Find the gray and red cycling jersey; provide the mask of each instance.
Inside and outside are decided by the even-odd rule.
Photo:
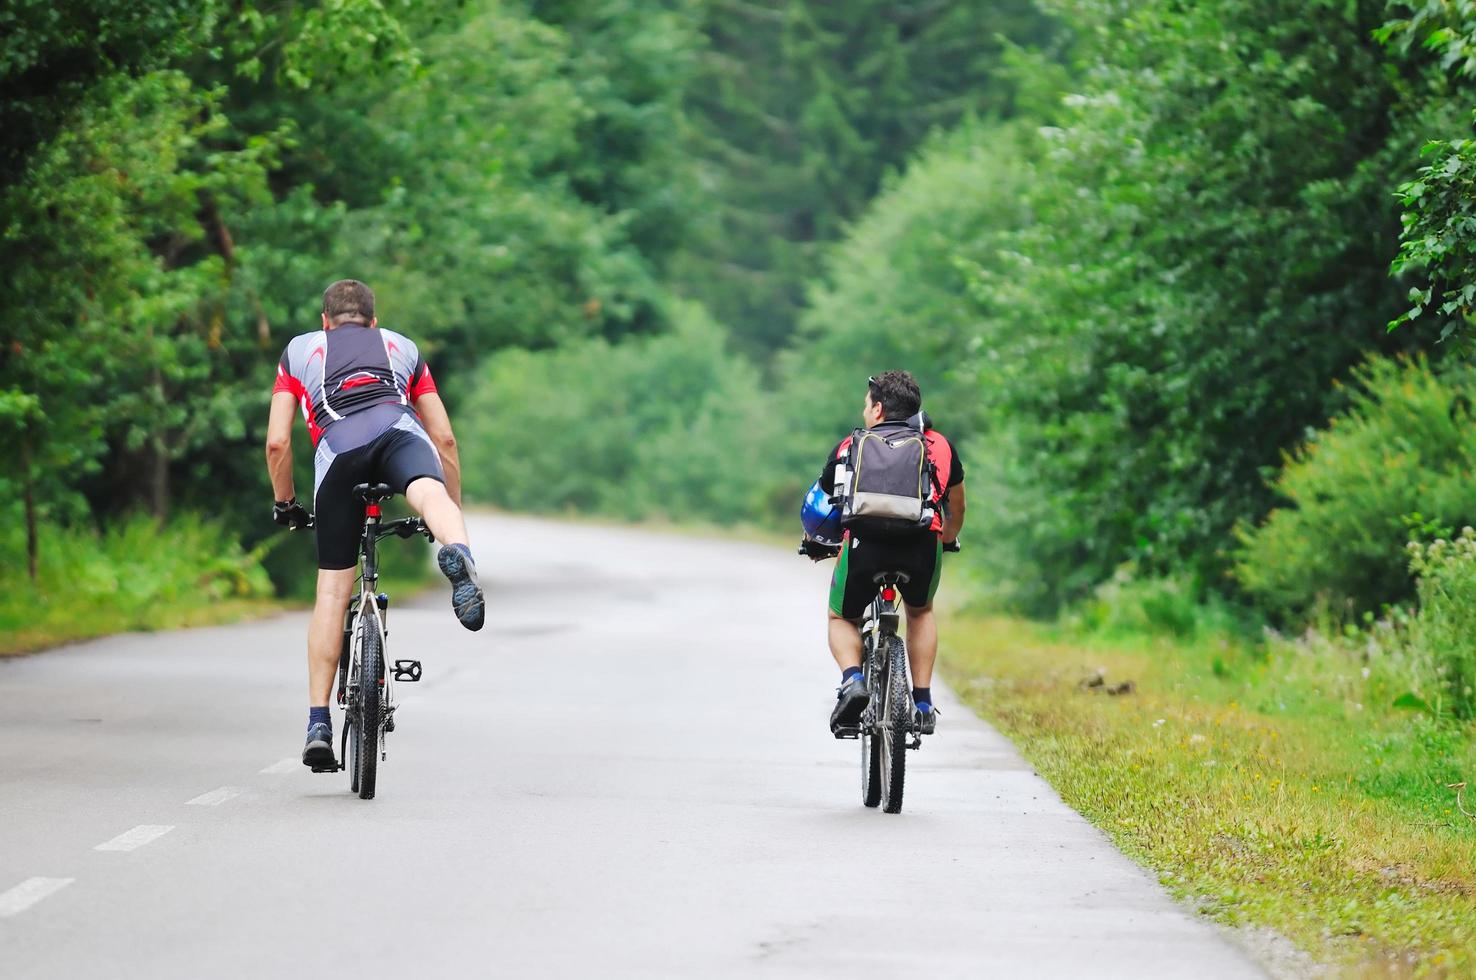
[[[930,428],[924,432],[927,459],[933,464],[938,484],[932,488],[932,503],[935,507],[931,531],[941,536],[943,523],[941,503],[949,490],[964,482],[964,468],[951,443],[940,433]],[[834,494],[836,470],[851,444],[851,437],[847,436],[835,447],[821,472],[818,485],[827,494]]]
[[[324,439],[331,454],[341,453],[363,446],[391,428],[404,427],[404,419],[419,423],[410,403],[437,388],[430,372],[415,343],[396,331],[349,322],[333,328],[298,335],[287,344],[279,363],[274,392],[288,392],[297,398],[315,447]]]

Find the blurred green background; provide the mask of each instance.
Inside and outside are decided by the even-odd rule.
[[[969,470],[969,555],[983,602],[1043,617],[1090,598],[1113,577],[1173,581],[1197,601],[1229,602],[1275,625],[1375,612],[1416,594],[1405,545],[1476,521],[1465,326],[1475,294],[1471,184],[1476,19],[1462,4],[1295,0],[998,0],[964,4],[801,0],[187,2],[138,0],[54,4],[17,0],[0,11],[0,412],[3,581],[13,626],[64,586],[78,555],[137,542],[140,516],[153,519],[158,550],[199,554],[206,594],[243,595],[302,592],[310,543],[275,533],[260,447],[275,362],[289,337],[314,327],[323,285],[353,275],[377,289],[381,322],[419,340],[449,404],[463,448],[467,497],[510,509],[797,529],[795,511],[825,452],[856,420],[867,374],[901,366],[917,374],[936,424],[958,444]]]

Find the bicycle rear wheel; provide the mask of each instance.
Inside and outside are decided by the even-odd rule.
[[[864,806],[874,808],[880,804],[882,795],[881,754],[882,750],[881,740],[877,735],[877,727],[873,724],[868,725],[863,715],[860,735],[862,783],[862,798]],[[872,641],[868,640],[864,656],[865,681],[874,706],[880,706],[882,686],[885,682],[885,670],[881,665],[882,659],[875,654]],[[877,708],[868,708],[868,712],[876,712]]]
[[[891,636],[887,638],[886,660],[888,667],[882,710],[878,710],[878,726],[880,730],[882,783],[884,799],[884,812],[897,814],[902,809],[908,730],[911,723],[906,669],[907,665],[905,647],[900,637]]]
[[[377,618],[366,615],[361,621],[361,649],[359,669],[359,704],[353,740],[354,762],[354,788],[361,799],[371,799],[375,797],[383,691],[382,641]]]

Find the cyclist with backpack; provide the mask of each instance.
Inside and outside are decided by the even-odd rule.
[[[921,394],[915,379],[906,371],[889,371],[870,378],[862,414],[863,425],[836,446],[801,510],[812,558],[828,556],[838,545],[839,559],[832,578],[828,607],[828,639],[831,652],[843,675],[831,721],[832,730],[857,724],[870,699],[861,671],[861,618],[876,592],[873,576],[884,571],[904,572],[910,580],[898,587],[907,611],[907,649],[919,730],[926,735],[935,731],[937,711],[929,689],[937,650],[937,633],[932,604],[941,575],[941,550],[955,545],[964,520],[964,468],[946,437],[933,430],[921,407]]]

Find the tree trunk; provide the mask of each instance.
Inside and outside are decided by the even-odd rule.
[[[29,577],[33,583],[38,575],[38,531],[35,504],[32,464],[32,438],[29,429],[22,435],[21,446],[21,460],[24,509],[26,529],[27,563]]]
[[[156,430],[149,440],[151,451],[151,469],[149,482],[151,511],[154,517],[162,523],[168,517],[169,503],[169,472],[170,456],[164,432]],[[153,372],[152,381],[162,400],[164,393],[162,374],[156,366]]]
[[[156,435],[148,442],[152,449],[151,470],[149,474],[149,508],[161,522],[170,515],[170,454],[162,436]]]

